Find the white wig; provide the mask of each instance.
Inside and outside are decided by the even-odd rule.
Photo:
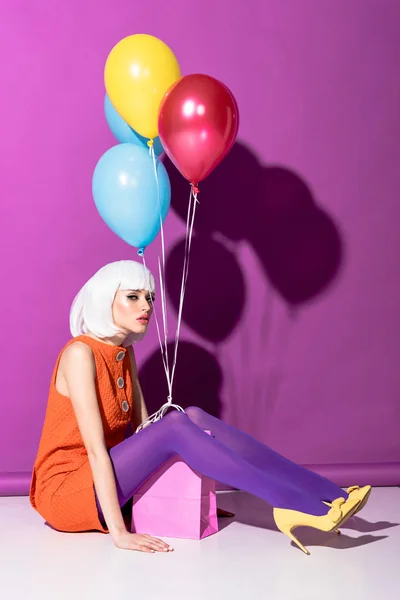
[[[150,271],[139,262],[128,260],[122,260],[105,265],[90,278],[75,297],[70,310],[70,328],[72,336],[75,337],[90,332],[100,338],[112,337],[121,332],[114,322],[112,312],[112,306],[117,290],[147,290],[154,294],[155,286],[154,278]],[[124,345],[128,346],[142,339],[145,335],[132,333],[125,341]]]

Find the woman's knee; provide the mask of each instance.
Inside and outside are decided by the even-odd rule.
[[[196,406],[191,406],[187,408],[186,407],[185,411],[187,415],[190,419],[191,420],[196,423],[201,422],[206,414],[202,409]]]
[[[169,423],[169,427],[174,426],[180,426],[184,424],[188,421],[188,418],[186,414],[180,411],[176,410],[172,410],[172,411],[168,413],[164,416],[162,420],[164,420]]]
[[[189,424],[195,424],[201,427],[203,426],[207,413],[200,408],[196,406],[192,406],[185,409],[185,413],[177,410],[173,410],[163,417],[163,419],[167,419],[169,427],[174,426],[181,428],[181,427]]]

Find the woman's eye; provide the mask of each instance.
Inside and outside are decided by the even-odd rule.
[[[146,301],[150,304],[154,302],[155,298],[154,296],[148,296],[147,298],[146,296]],[[134,301],[138,300],[138,296],[134,294],[131,294],[126,297]]]

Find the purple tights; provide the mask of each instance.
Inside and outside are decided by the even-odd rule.
[[[111,449],[110,454],[116,480],[119,502],[121,507],[132,497],[135,492],[156,470],[172,456],[178,455],[193,469],[215,480],[259,497],[274,507],[292,509],[319,516],[325,514],[329,508],[321,501],[331,501],[339,497],[347,498],[347,493],[327,479],[292,462],[250,436],[212,416],[197,407],[190,407],[183,413],[174,411]],[[212,436],[208,435],[204,430],[211,430]],[[97,501],[101,520],[103,515]]]

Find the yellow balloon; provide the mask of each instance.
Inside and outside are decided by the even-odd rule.
[[[153,138],[158,135],[158,114],[160,103],[170,86],[182,76],[177,59],[169,47],[159,39],[153,36],[145,34],[137,34],[126,37],[116,44],[108,56],[105,67],[104,76],[106,90],[112,104],[125,121],[137,132],[144,137]]]

